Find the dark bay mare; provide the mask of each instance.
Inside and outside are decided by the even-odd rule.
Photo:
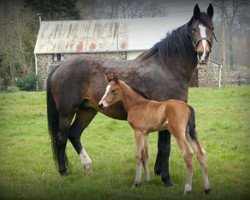
[[[100,111],[98,107],[98,103],[103,95],[107,84],[104,74],[115,72],[119,77],[147,98],[160,101],[170,99],[178,99],[187,102],[189,82],[193,71],[196,67],[198,62],[203,64],[207,62],[212,47],[213,37],[213,6],[210,4],[206,12],[201,12],[197,4],[194,8],[193,15],[189,22],[167,34],[165,38],[156,44],[150,49],[131,61],[120,61],[101,59],[96,59],[90,56],[82,55],[67,61],[52,70],[47,79],[47,112],[49,132],[51,137],[54,157],[61,175],[67,175],[67,159],[65,150],[68,138],[79,155],[83,165],[87,170],[91,170],[91,160],[81,143],[80,138],[82,133],[96,115],[98,111],[112,118],[123,120],[127,120],[127,114],[121,103],[117,103],[111,106],[109,110]],[[171,185],[169,173],[170,135],[168,131],[160,131],[158,139],[158,152],[155,165],[155,173],[161,175],[161,179],[167,186]]]

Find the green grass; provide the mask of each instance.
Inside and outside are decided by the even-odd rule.
[[[172,141],[170,164],[171,177],[174,184],[173,188],[165,188],[158,177],[153,174],[153,168],[157,150],[157,134],[150,134],[149,139],[149,151],[151,182],[148,184],[143,180],[142,187],[131,189],[135,174],[134,153],[135,147],[133,135],[133,131],[126,122],[114,120],[99,114],[85,131],[81,139],[87,151],[93,162],[93,173],[89,175],[84,174],[79,158],[73,149],[72,145],[68,143],[67,152],[71,164],[70,177],[61,177],[56,170],[52,157],[51,148],[47,130],[45,92],[32,92],[0,93],[0,199],[134,199],[228,199],[250,199],[250,120],[250,86],[241,87],[226,87],[219,90],[215,89],[195,88],[190,89],[189,97],[190,103],[196,110],[197,122],[197,128],[200,140],[207,152],[209,172],[212,188],[210,196],[204,197],[202,193],[202,180],[200,169],[196,158],[194,164],[193,193],[187,196],[183,196],[185,173],[185,165],[175,141]]]

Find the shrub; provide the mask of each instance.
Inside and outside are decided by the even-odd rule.
[[[37,79],[36,75],[35,74],[31,74],[31,75],[26,76],[18,79],[16,83],[16,84],[20,90],[22,90],[31,91],[36,89]]]
[[[15,86],[8,86],[6,89],[7,92],[18,92],[19,90],[19,88]]]

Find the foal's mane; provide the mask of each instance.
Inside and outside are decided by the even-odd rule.
[[[145,60],[149,58],[154,55],[155,55],[159,56],[160,60],[166,65],[170,63],[175,63],[173,62],[175,61],[171,60],[173,56],[177,55],[181,56],[185,56],[190,55],[191,52],[194,52],[194,48],[192,44],[191,31],[192,24],[197,20],[202,24],[210,28],[213,26],[210,18],[206,13],[202,12],[201,11],[200,16],[196,17],[192,17],[190,21],[182,26],[172,31],[167,33],[166,37],[154,45],[152,48],[145,52],[141,54],[138,58]]]

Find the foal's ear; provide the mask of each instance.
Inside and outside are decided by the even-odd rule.
[[[210,18],[212,19],[214,14],[214,10],[212,4],[210,3],[207,9],[207,13]]]
[[[118,84],[119,83],[119,79],[117,75],[114,73],[113,74],[113,80]]]
[[[201,12],[199,7],[197,3],[194,8],[193,15],[196,19],[197,18],[200,16],[200,12]]]
[[[105,73],[104,76],[105,74],[105,80],[106,78],[107,82],[111,82],[113,79],[111,76]]]

